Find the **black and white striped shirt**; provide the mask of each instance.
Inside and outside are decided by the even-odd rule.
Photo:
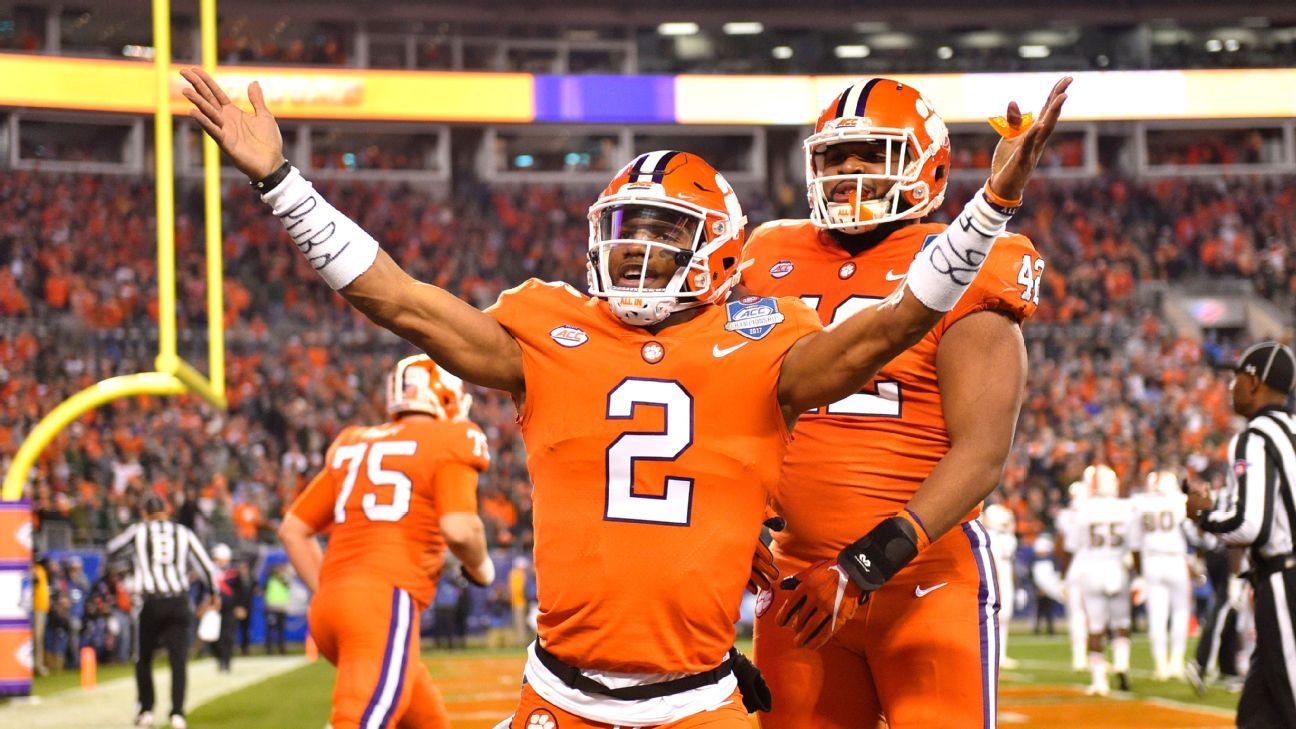
[[[1294,545],[1293,528],[1296,524],[1296,443],[1296,418],[1278,407],[1264,409],[1249,420],[1246,429],[1234,436],[1229,445],[1231,461],[1226,485],[1217,496],[1215,509],[1203,515],[1199,523],[1203,531],[1214,534],[1227,545],[1252,547],[1253,553],[1265,558],[1292,554]]]
[[[188,528],[170,521],[158,520],[135,524],[109,542],[106,549],[110,555],[133,547],[133,589],[146,598],[187,596],[189,583],[187,567],[191,559],[213,590],[218,581],[217,571],[200,541]]]

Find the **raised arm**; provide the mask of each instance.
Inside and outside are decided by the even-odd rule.
[[[956,303],[976,276],[996,238],[1003,233],[1040,158],[1059,117],[1071,79],[1066,76],[1055,85],[1039,116],[1039,120],[1019,135],[1002,140],[996,154],[997,166],[983,190],[977,192],[955,221],[918,255],[903,284],[893,295],[818,333],[804,337],[787,353],[780,377],[779,394],[785,415],[790,420],[809,409],[833,402],[862,389],[884,364],[918,342]],[[1021,116],[1015,104],[1009,106],[1010,123],[1020,124]]]
[[[191,86],[182,92],[194,106],[189,113],[254,184],[317,272],[368,318],[427,352],[438,364],[468,381],[520,395],[523,389],[521,348],[497,321],[443,289],[414,280],[380,248],[374,238],[330,204],[284,159],[282,138],[277,123],[267,107],[259,83],[253,82],[247,90],[253,113],[245,112],[234,104],[211,76],[197,67],[180,72]]]

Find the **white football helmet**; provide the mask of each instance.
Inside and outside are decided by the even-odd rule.
[[[1145,491],[1150,494],[1158,494],[1168,496],[1179,496],[1183,494],[1179,478],[1174,472],[1166,470],[1150,472],[1146,479]]]
[[[1081,481],[1085,484],[1089,494],[1095,497],[1114,498],[1120,496],[1120,486],[1119,479],[1115,471],[1106,465],[1091,465],[1084,470]]]
[[[388,376],[386,389],[387,395],[387,412],[392,415],[409,412],[424,413],[440,419],[455,421],[467,419],[473,398],[464,392],[462,380],[434,363],[427,355],[414,355],[400,360]]]
[[[982,521],[986,528],[992,532],[1004,534],[1015,533],[1015,517],[1012,511],[1001,504],[996,504],[987,505],[982,513]]]

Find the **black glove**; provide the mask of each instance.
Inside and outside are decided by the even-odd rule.
[[[758,667],[734,647],[731,651],[733,672],[737,680],[744,706],[749,714],[760,711],[769,712],[772,708],[772,694]]]

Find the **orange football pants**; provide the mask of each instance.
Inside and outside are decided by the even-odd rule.
[[[333,729],[373,729],[395,727],[445,728],[450,726],[444,702],[420,658],[419,619],[422,608],[403,590],[383,581],[357,578],[334,584],[323,583],[312,600],[309,616],[310,631],[322,654],[338,668],[333,695],[331,721]]]
[[[817,651],[794,646],[792,629],[778,626],[775,619],[785,593],[777,588],[771,604],[756,616],[755,659],[773,693],[773,712],[761,715],[762,729],[828,729],[884,726],[894,729],[911,729],[938,726],[944,729],[983,729],[995,726],[999,654],[997,624],[1000,599],[988,535],[978,522],[970,521],[950,530],[883,586],[827,644]],[[780,573],[789,576],[809,565],[779,559]]]
[[[510,723],[510,729],[616,729],[616,725],[589,720],[562,710],[539,696],[529,684],[524,684],[519,706]],[[693,729],[703,727],[710,729],[751,729],[752,725],[744,708],[740,691],[736,689],[727,704],[712,710],[701,712],[671,723],[659,725],[654,729]]]

